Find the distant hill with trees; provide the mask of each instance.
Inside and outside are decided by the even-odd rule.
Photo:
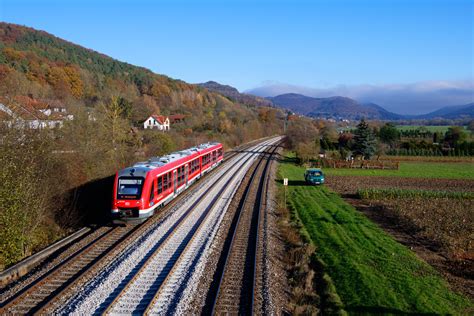
[[[105,55],[69,42],[42,31],[38,31],[27,27],[6,23],[0,23],[0,96],[30,95],[34,98],[41,98],[61,100],[66,104],[72,104],[94,108],[99,104],[108,102],[113,96],[119,96],[132,105],[131,120],[136,123],[144,120],[152,112],[166,114],[180,113],[188,115],[190,128],[207,130],[209,123],[225,121],[226,128],[211,127],[213,131],[227,132],[241,124],[236,117],[241,117],[244,122],[258,117],[258,110],[242,106],[240,104],[266,106],[272,105],[262,98],[228,93],[209,85],[210,90],[202,87],[171,78],[165,75],[157,74],[147,69],[116,60]]]
[[[469,120],[474,118],[474,103],[457,106],[448,106],[433,112],[421,115],[406,115],[393,113],[374,103],[362,103],[350,98],[338,96],[323,98],[310,97],[294,93],[289,93],[267,98],[276,106],[287,109],[297,113],[312,117],[335,118],[340,118],[356,120],[363,118],[370,120],[445,120]]]
[[[214,81],[209,81],[205,83],[196,84],[199,86],[207,89],[211,91],[219,93],[227,97],[231,100],[237,102],[248,105],[259,106],[273,106],[272,102],[264,98],[263,98],[249,94],[241,93],[235,88],[231,86],[227,85],[223,85],[218,83]]]
[[[363,118],[368,119],[394,120],[403,118],[403,116],[390,112],[375,104],[371,103],[362,104],[350,98],[338,96],[326,98],[315,98],[293,93],[290,93],[267,98],[276,106],[285,108],[297,113],[313,117],[336,118],[340,118],[358,120]]]
[[[20,97],[34,103],[38,100],[51,104],[61,104],[74,116],[73,120],[65,121],[63,128],[33,130],[14,128],[2,123],[6,115],[0,115],[0,184],[0,269],[8,266],[83,225],[106,219],[109,212],[113,175],[117,170],[136,162],[208,141],[220,141],[227,148],[261,137],[282,133],[284,113],[280,110],[264,106],[256,106],[186,82],[155,73],[147,69],[116,60],[105,55],[69,42],[42,31],[14,24],[0,23],[0,102],[8,106]],[[142,122],[152,113],[164,115],[177,114],[184,115],[185,121],[172,125],[169,132],[142,129]]]
[[[474,119],[474,103],[470,103],[464,105],[444,107],[438,110],[425,114],[416,116],[415,118],[420,119],[433,119],[437,118],[448,119],[458,119],[463,118]]]

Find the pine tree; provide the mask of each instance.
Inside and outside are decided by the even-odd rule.
[[[362,155],[366,159],[370,159],[375,152],[376,148],[376,140],[372,130],[363,118],[357,126],[357,128],[354,134],[354,153],[357,155]]]

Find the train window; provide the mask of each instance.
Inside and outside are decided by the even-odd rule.
[[[163,189],[165,192],[168,188],[167,174],[163,175]]]
[[[224,149],[220,148],[218,150],[218,155],[220,158],[223,154],[223,150]]]
[[[140,177],[141,178],[127,177],[122,177],[118,179],[117,198],[120,199],[139,199],[141,195],[144,179]]]
[[[152,202],[154,198],[154,183],[153,181],[151,188],[150,197],[149,201]]]
[[[162,192],[162,179],[161,175],[158,179],[158,194],[161,194]]]
[[[170,171],[168,174],[168,187],[171,188],[172,186],[172,174]]]
[[[206,165],[210,162],[210,160],[211,154],[210,153],[203,156],[203,163],[201,164]]]

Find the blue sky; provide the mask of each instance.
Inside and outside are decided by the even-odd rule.
[[[47,31],[57,36],[127,62],[149,68],[154,71],[193,83],[213,80],[234,86],[241,90],[249,90],[257,87],[281,85],[325,89],[342,85],[350,87],[365,85],[380,87],[395,84],[405,84],[434,81],[471,83],[474,76],[473,47],[473,1],[449,0],[376,0],[276,1],[259,0],[251,1],[142,1],[46,1],[0,0],[0,20],[20,24]]]

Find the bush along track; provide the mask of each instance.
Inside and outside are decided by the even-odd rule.
[[[341,197],[324,186],[318,187],[305,185],[303,177],[304,169],[289,163],[282,163],[279,167],[279,177],[289,179],[286,195],[287,205],[292,216],[292,221],[299,225],[300,233],[308,239],[316,250],[313,256],[320,264],[316,269],[323,269],[327,279],[332,280],[330,288],[340,296],[345,311],[352,313],[417,313],[462,314],[472,311],[473,305],[467,298],[450,290],[445,280],[430,266],[418,258],[406,247],[398,243],[350,205],[343,201]],[[284,201],[284,196],[280,193],[280,198]],[[284,193],[282,187],[280,192]]]

